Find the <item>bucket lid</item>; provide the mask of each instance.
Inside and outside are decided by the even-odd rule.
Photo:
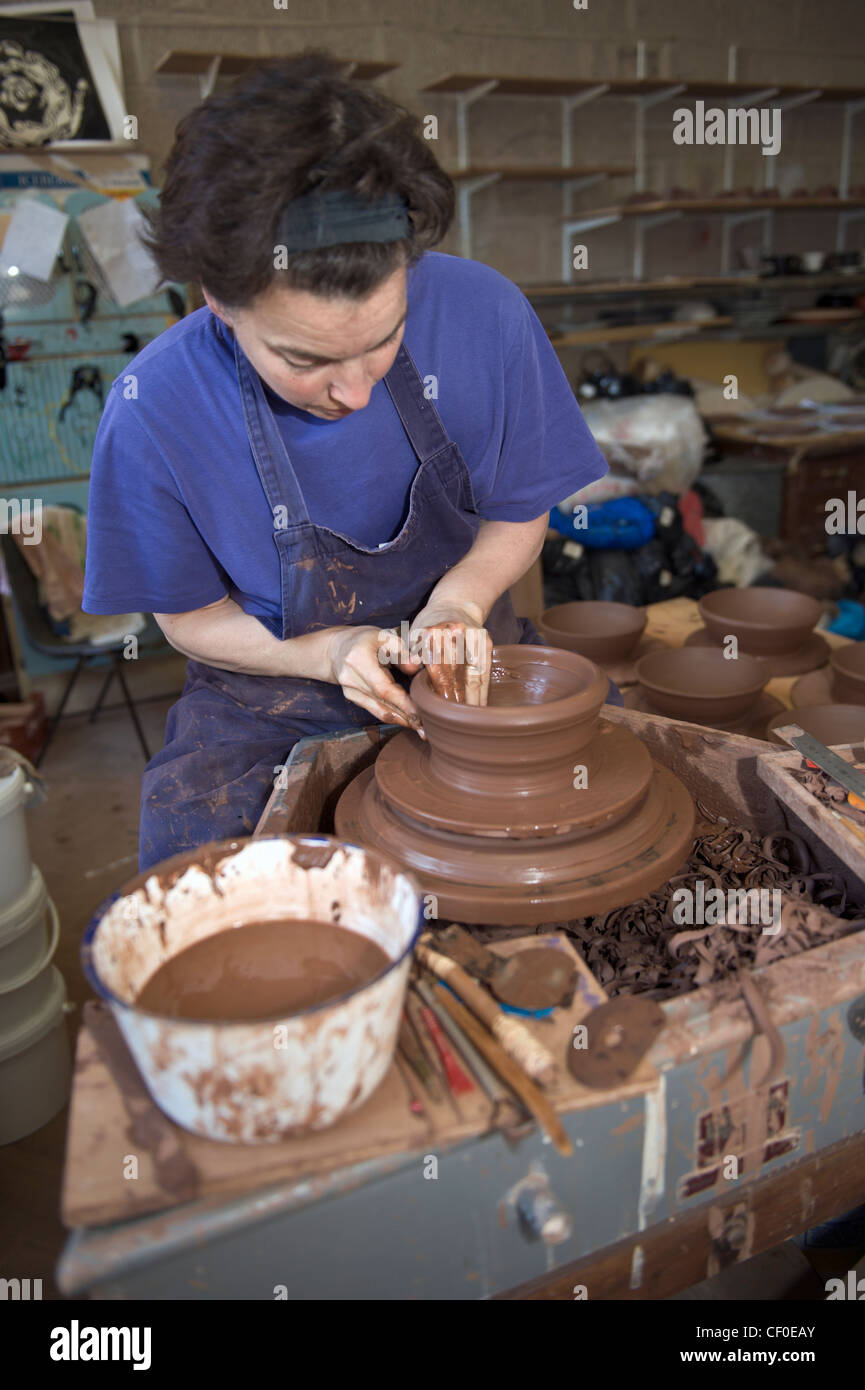
[[[5,947],[29,929],[40,915],[44,915],[47,908],[48,896],[44,880],[38,867],[33,865],[30,881],[24,893],[0,913],[0,948]]]
[[[0,817],[12,812],[26,799],[28,782],[23,769],[19,766],[15,768],[11,774],[0,778]]]
[[[54,965],[48,967],[50,974],[48,989],[31,1016],[7,1029],[0,1028],[0,1062],[4,1061],[36,1043],[62,1020],[66,994],[65,978]]]

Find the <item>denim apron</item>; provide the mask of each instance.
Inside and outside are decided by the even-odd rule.
[[[480,528],[469,471],[455,442],[451,441],[404,344],[383,381],[420,464],[411,486],[407,518],[395,539],[372,549],[311,521],[304,498],[259,378],[235,339],[235,361],[246,430],[261,484],[274,517],[288,517],[288,525],[274,528],[280,571],[282,621],[260,620],[281,640],[335,626],[370,625],[388,629],[415,618],[442,575],[468,553]],[[376,718],[347,700],[338,685],[308,678],[253,675],[231,672],[190,659],[182,697],[168,713],[165,746],[150,762],[143,777],[140,837],[141,870],[171,855],[213,840],[251,835],[274,787],[275,773],[299,738],[377,723]],[[532,624],[516,618],[507,592],[492,606],[486,625],[497,645],[539,641]]]

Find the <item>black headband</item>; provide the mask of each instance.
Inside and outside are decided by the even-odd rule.
[[[277,225],[276,243],[290,253],[348,243],[367,242],[389,243],[405,239],[412,235],[407,202],[399,194],[388,194],[373,201],[362,199],[349,190],[315,191],[293,200],[284,207]]]

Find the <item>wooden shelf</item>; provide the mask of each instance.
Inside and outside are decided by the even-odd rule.
[[[163,75],[181,75],[206,76],[214,59],[220,58],[219,77],[237,76],[251,67],[277,57],[290,55],[261,54],[249,55],[179,50],[168,50],[153,69],[157,73]],[[353,66],[351,77],[360,81],[369,81],[395,69],[399,64],[386,62],[360,61],[349,59],[336,59],[347,67]]]
[[[653,280],[635,281],[601,281],[572,284],[521,285],[522,291],[531,302],[543,299],[562,300],[580,296],[635,297],[645,293],[659,293],[674,295],[689,291],[705,292],[715,290],[725,294],[733,294],[760,288],[768,290],[811,290],[848,285],[858,285],[865,281],[865,270],[851,275],[839,273],[787,276],[761,276],[755,275],[725,276],[667,277]]]
[[[584,166],[565,168],[560,166],[534,165],[495,166],[476,165],[463,169],[450,169],[446,171],[455,182],[477,177],[497,175],[503,180],[536,181],[562,181],[586,177],[603,176],[607,177],[632,176],[635,171],[633,166]]]
[[[676,95],[678,99],[685,95],[720,99],[745,95],[756,90],[771,88],[778,97],[793,97],[819,91],[816,101],[851,101],[865,97],[865,87],[830,86],[818,84],[778,84],[770,79],[755,78],[746,80],[722,81],[677,78],[609,79],[557,79],[498,74],[477,74],[458,73],[447,75],[421,89],[425,92],[462,95],[491,82],[497,85],[488,95],[501,96],[573,97],[599,86],[605,86],[607,96],[634,97],[654,94],[674,86],[682,88]]]
[[[561,220],[572,221],[597,217],[635,217],[660,213],[677,212],[707,215],[769,210],[788,211],[801,210],[810,211],[821,210],[837,212],[865,208],[865,198],[822,198],[808,197],[786,198],[769,198],[756,196],[752,198],[699,198],[630,203],[599,208],[579,209]]]
[[[659,344],[678,341],[686,337],[690,341],[707,341],[715,339],[783,341],[791,337],[814,336],[860,331],[864,319],[834,324],[777,323],[750,327],[735,327],[732,317],[724,316],[698,323],[672,323],[621,325],[609,328],[597,327],[578,329],[571,333],[549,334],[551,344],[556,350],[567,347],[620,342],[653,342]]]

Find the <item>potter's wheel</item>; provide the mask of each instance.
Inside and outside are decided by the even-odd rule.
[[[632,902],[666,881],[687,858],[693,834],[694,810],[689,792],[673,774],[655,764],[633,732],[597,718],[609,684],[591,662],[565,650],[526,646],[497,649],[496,657],[511,664],[516,678],[542,659],[564,672],[571,684],[555,686],[555,698],[546,703],[482,709],[453,704],[434,694],[423,671],[412,684],[411,695],[422,716],[427,743],[410,733],[397,734],[381,752],[375,765],[355,778],[340,798],[334,817],[339,837],[380,849],[416,875],[425,893],[435,894],[437,918],[504,925],[528,925],[590,915]],[[587,785],[574,788],[574,768],[585,768]]]
[[[828,662],[831,648],[821,634],[813,632],[800,647],[791,652],[770,654],[748,651],[747,654],[755,657],[766,665],[772,678],[796,676],[812,671]],[[707,646],[721,648],[722,644],[715,642],[704,627],[694,632],[686,639],[685,646]],[[740,645],[740,649],[745,652],[745,648]]]
[[[767,728],[768,720],[785,707],[780,700],[763,692],[752,707],[744,715],[733,721],[724,722],[714,721],[709,722],[681,716],[684,721],[725,732],[739,734],[743,736],[768,741]],[[668,717],[653,704],[649,694],[642,686],[638,685],[627,690],[624,694],[624,707],[662,717]]]

